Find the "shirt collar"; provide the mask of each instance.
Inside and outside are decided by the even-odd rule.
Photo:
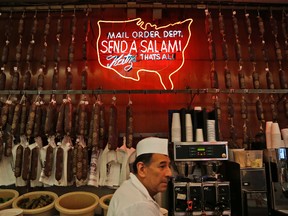
[[[139,191],[148,199],[151,200],[156,203],[154,199],[152,198],[154,197],[151,197],[147,189],[146,188],[140,181],[135,174],[131,173],[130,172],[130,177],[132,184],[134,184]]]

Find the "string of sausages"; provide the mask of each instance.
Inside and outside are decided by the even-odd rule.
[[[5,67],[8,61],[9,51],[9,49],[11,29],[12,11],[9,16],[9,20],[7,23],[5,30],[5,34],[6,38],[5,45],[3,48],[1,59],[3,64],[0,71],[0,90],[5,90],[6,82],[6,75],[4,71],[5,71]],[[0,161],[2,160],[2,156],[4,152],[4,130],[6,125],[8,112],[9,105],[11,102],[8,97],[8,99],[3,103],[2,101],[0,102],[1,106],[1,112],[0,131]],[[6,150],[5,153],[6,154],[7,154]]]
[[[245,11],[245,21],[247,30],[248,38],[248,47],[249,59],[252,65],[252,73],[253,85],[254,89],[259,89],[260,87],[259,73],[256,71],[256,67],[255,52],[251,38],[252,34],[252,29],[250,17],[250,14]],[[255,102],[256,108],[257,118],[259,122],[260,128],[260,133],[263,132],[263,129],[265,121],[264,114],[263,105],[259,95],[257,95],[256,100],[256,104]]]
[[[242,65],[243,60],[242,57],[242,53],[239,35],[239,33],[238,18],[236,17],[237,13],[234,9],[232,12],[232,16],[233,26],[235,37],[235,52],[236,58],[238,62],[239,67],[238,72],[238,78],[239,88],[241,89],[246,89],[245,76]],[[249,144],[248,128],[248,121],[249,123],[248,117],[248,113],[247,102],[245,96],[246,95],[242,95],[240,105],[241,113],[241,117],[243,121],[243,146],[246,150],[248,148]]]
[[[205,12],[205,24],[206,32],[208,40],[209,55],[211,66],[210,72],[210,76],[211,88],[218,89],[219,89],[219,85],[218,76],[217,72],[215,68],[216,53],[216,49],[212,34],[213,30],[213,21],[211,16],[211,12],[206,7]],[[219,95],[215,95],[213,99],[214,99],[213,105],[217,116],[218,129],[219,139],[222,140],[222,135],[220,127],[221,123],[221,111],[220,102],[218,96]]]
[[[228,49],[228,45],[226,39],[224,17],[220,10],[218,14],[219,30],[220,30],[222,47],[222,55],[224,62],[225,60],[224,74],[225,86],[227,89],[231,89],[232,87],[231,73],[229,68],[228,65],[229,56]],[[237,148],[236,139],[236,132],[234,122],[234,107],[233,100],[230,94],[229,93],[227,100],[228,119],[229,123],[229,138],[228,143],[229,147],[233,148]]]
[[[258,18],[258,24],[260,35],[261,42],[262,46],[262,53],[264,61],[266,65],[265,72],[266,70],[266,80],[268,89],[274,89],[275,87],[274,83],[273,74],[270,72],[268,60],[269,60],[268,56],[268,52],[264,36],[265,30],[264,22],[258,10],[257,20]],[[275,102],[274,96],[271,94],[270,93],[269,101],[272,114],[272,119],[273,121],[277,121],[278,117],[278,111]],[[276,31],[276,29],[273,30]]]
[[[288,59],[288,14],[283,11],[282,14],[281,27],[282,25],[282,31],[285,43],[284,46],[284,54],[286,62]],[[283,98],[284,113],[286,118],[288,118],[288,100],[286,95],[284,95]]]
[[[0,72],[0,90],[5,90],[6,80],[5,68],[8,62],[9,50],[10,38],[11,32],[12,14],[12,10],[10,13],[8,22],[6,23],[5,30],[5,38],[6,36],[5,44],[3,48],[1,59],[2,63],[2,66]]]

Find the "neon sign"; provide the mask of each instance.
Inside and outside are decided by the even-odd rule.
[[[107,69],[112,70],[122,77],[129,80],[140,81],[140,72],[155,73],[159,78],[160,82],[164,89],[170,88],[173,89],[174,85],[172,78],[173,74],[177,73],[182,67],[185,61],[185,51],[190,40],[191,34],[190,27],[193,21],[192,19],[188,19],[171,24],[158,27],[156,24],[146,23],[139,18],[123,21],[107,21],[101,20],[97,22],[99,30],[99,34],[97,40],[97,51],[98,61],[101,66]]]

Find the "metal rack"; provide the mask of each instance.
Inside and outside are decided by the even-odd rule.
[[[120,2],[116,3],[110,2],[98,2],[92,3],[87,0],[87,4],[79,3],[63,4],[43,3],[36,3],[29,5],[13,4],[15,5],[1,5],[0,12],[20,11],[61,11],[67,11],[91,9],[103,9],[107,8],[130,9],[144,9],[142,8],[152,9],[205,9],[208,5],[210,9],[219,9],[219,6],[223,9],[264,10],[287,10],[287,4],[281,3],[276,4],[270,3],[270,5],[261,3],[261,2],[256,5],[256,2],[252,2],[244,5],[243,2],[222,2],[221,4],[218,2],[201,2],[197,1],[189,3],[185,2],[180,3],[160,2],[145,2],[147,3],[139,2]]]
[[[154,89],[138,90],[114,90],[110,89],[104,90],[106,89],[84,90],[1,90],[0,95],[55,95],[72,94],[70,95],[89,94],[93,95],[108,94],[179,94],[235,94],[288,94],[288,89],[220,89],[202,88],[200,89],[183,89],[161,90]]]

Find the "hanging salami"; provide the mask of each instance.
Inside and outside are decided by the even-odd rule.
[[[239,88],[241,89],[246,89],[245,73],[244,73],[242,64],[243,62],[242,52],[240,40],[239,35],[239,30],[237,14],[236,10],[232,10],[232,18],[234,31],[235,37],[235,55],[238,62],[239,67],[238,72],[238,78]],[[248,149],[250,139],[248,133],[248,127],[249,121],[248,117],[247,104],[246,98],[244,94],[243,93],[241,100],[241,117],[243,121],[243,142],[242,144],[245,149]],[[249,26],[249,21],[246,20],[246,24],[248,22],[248,26]],[[251,29],[248,27],[248,31],[249,33]]]
[[[112,104],[110,105],[109,112],[109,118],[108,135],[108,141],[107,143],[109,150],[116,150],[116,149],[118,145],[117,127],[117,113],[116,102],[116,98],[115,95],[112,99]]]
[[[264,62],[265,60],[266,68],[265,67],[266,76],[267,88],[270,89],[274,89],[275,87],[274,82],[273,75],[270,71],[269,67],[268,58],[267,47],[264,36],[265,30],[264,22],[259,12],[257,17],[259,30],[260,34],[260,38],[262,42],[262,51]],[[275,102],[274,96],[271,93],[269,101],[272,115],[272,119],[273,121],[277,121],[278,117],[278,113],[277,108]],[[271,26],[274,33],[278,33],[278,29],[276,25],[275,27],[275,22],[274,18],[272,19],[270,19],[272,23],[270,23],[274,26]]]
[[[128,105],[126,107],[126,146],[129,148],[133,147],[133,116],[132,105],[132,101],[129,99]]]

